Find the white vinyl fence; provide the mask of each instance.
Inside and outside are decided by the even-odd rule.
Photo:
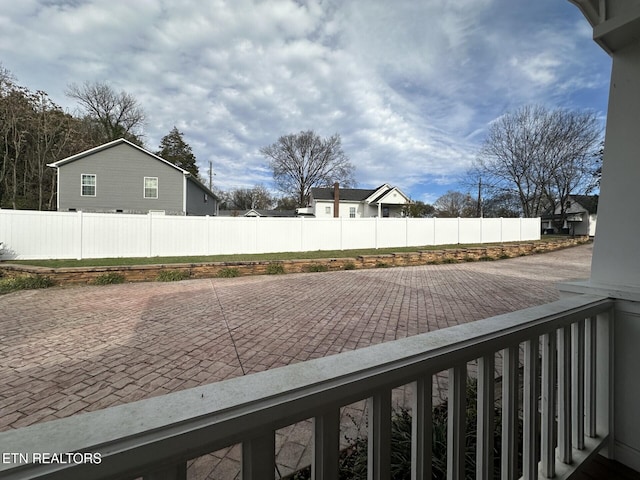
[[[0,210],[0,241],[3,245],[0,259],[45,259],[172,256],[234,254],[397,247],[436,245],[528,241],[539,239],[541,230],[540,219],[510,218],[435,218],[419,219],[409,218],[323,219],[309,218],[183,217],[179,216],[110,214],[75,212],[53,212]]]

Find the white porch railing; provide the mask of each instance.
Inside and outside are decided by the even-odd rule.
[[[38,452],[75,452],[100,453],[101,463],[62,464],[58,463],[0,463],[1,479],[105,479],[110,478],[185,479],[187,461],[236,443],[242,443],[242,479],[274,479],[275,430],[308,418],[314,418],[313,474],[316,479],[337,479],[339,455],[340,407],[368,397],[369,406],[369,479],[390,479],[391,389],[411,383],[414,389],[412,411],[412,466],[414,479],[431,479],[431,449],[432,374],[449,369],[448,460],[448,478],[464,478],[467,363],[478,359],[478,421],[477,478],[493,478],[495,355],[502,352],[502,478],[516,479],[519,411],[523,422],[523,478],[531,479],[542,477],[564,478],[608,442],[611,422],[611,333],[613,301],[606,298],[583,295],[564,299],[557,302],[425,334],[111,408],[0,433],[0,451],[23,454],[29,460]],[[524,346],[523,383],[519,385],[520,346]]]

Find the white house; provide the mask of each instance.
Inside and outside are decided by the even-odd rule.
[[[352,218],[385,217],[404,217],[404,207],[412,202],[399,188],[385,184],[373,189],[356,189],[340,188],[337,182],[333,188],[312,188],[308,209],[298,209],[299,213],[313,214],[317,218],[335,217]]]
[[[560,206],[556,207],[555,211],[542,216],[542,220],[543,228],[546,233],[555,233],[556,229],[554,222],[562,221],[562,228],[565,231],[573,235],[586,235],[594,237],[596,229],[598,201],[599,195],[571,195],[568,199],[565,211],[566,217],[562,220],[561,217],[561,210]]]

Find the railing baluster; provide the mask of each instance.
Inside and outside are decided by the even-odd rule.
[[[432,445],[433,441],[432,414],[432,403],[433,377],[430,375],[425,378],[421,378],[413,383],[412,416],[412,423],[411,480],[432,480]]]
[[[524,416],[523,455],[523,478],[526,480],[538,479],[538,459],[537,455],[538,447],[538,377],[539,347],[539,337],[533,339],[525,342],[524,369],[524,385],[523,412]]]
[[[575,448],[580,450],[584,449],[584,429],[585,421],[584,419],[585,405],[585,324],[584,319],[572,324],[572,348],[573,352],[572,371],[572,402],[573,420],[572,424],[573,432],[572,441]]]
[[[572,404],[571,399],[571,326],[566,326],[558,329],[558,405],[557,409],[558,421],[558,457],[560,461],[566,464],[570,464],[572,460],[572,428],[571,424],[572,418],[571,408]]]
[[[590,316],[586,321],[585,358],[586,356],[585,373],[585,421],[586,419],[585,434],[592,439],[596,436],[596,347],[596,318]]]
[[[613,403],[613,393],[614,389],[613,380],[613,321],[614,310],[597,315],[596,350],[596,376],[597,380],[596,389],[596,435],[604,437],[610,434],[613,430],[613,417],[612,413]],[[611,434],[609,437],[609,445],[603,450],[608,454],[612,454],[612,445],[613,439]]]
[[[491,354],[478,359],[477,405],[477,436],[476,467],[476,478],[483,480],[493,479],[494,459],[495,412],[495,355]]]
[[[447,456],[447,479],[451,480],[464,479],[465,475],[466,413],[466,392],[467,368],[466,364],[461,364],[449,369],[448,380]]]
[[[502,443],[501,466],[501,478],[508,480],[517,478],[517,447],[518,441],[517,437],[518,405],[518,373],[519,349],[517,345],[503,350],[502,408]]]
[[[317,480],[327,480],[337,478],[339,463],[340,429],[340,409],[336,408],[314,418],[314,443],[312,465],[312,479]]]
[[[262,436],[249,439],[242,443],[242,457],[241,476],[242,480],[275,480],[275,433],[271,431]]]
[[[391,389],[387,389],[378,392],[373,396],[368,399],[369,420],[368,429],[368,480],[387,480],[391,477],[390,470],[391,446]]]
[[[152,472],[143,476],[143,480],[186,480],[187,476],[187,466],[186,462],[184,462],[169,468]]]
[[[542,475],[546,478],[553,478],[555,474],[555,391],[556,365],[556,341],[557,335],[555,331],[542,336],[542,371],[541,394],[542,401],[541,410],[541,459],[540,470]]]

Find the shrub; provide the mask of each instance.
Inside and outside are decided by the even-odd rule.
[[[164,282],[168,282],[184,280],[189,278],[190,276],[189,272],[184,270],[163,270],[159,272],[156,278],[156,281]]]
[[[222,268],[218,273],[217,276],[221,278],[229,278],[238,277],[240,273],[238,269],[237,268],[229,267],[224,267],[226,268]]]
[[[0,279],[0,294],[7,293],[14,291],[28,289],[38,289],[52,287],[54,284],[53,280],[48,277],[38,276],[24,275],[22,276],[3,278]]]
[[[376,264],[376,268],[387,268],[389,265],[387,263],[380,261],[379,260]]]
[[[327,272],[328,270],[328,266],[324,264],[311,264],[313,265],[309,265],[308,270],[310,272]]]
[[[267,266],[266,271],[266,273],[270,275],[284,274],[285,272],[284,265],[283,265],[279,263],[271,263]]]
[[[455,258],[449,257],[444,257],[442,261],[443,264],[449,264],[458,263],[458,262]]]
[[[391,456],[391,480],[411,479],[411,424],[412,420],[410,412],[403,408],[394,410],[392,421]],[[433,480],[443,480],[447,478],[446,471],[447,427],[448,405],[446,401],[432,409],[433,441],[432,476]],[[469,379],[467,383],[466,416],[466,449],[464,478],[471,479],[475,478],[476,459],[475,454],[477,438],[476,432],[477,420],[477,380]],[[367,440],[361,437],[349,439],[352,446],[341,452],[339,464],[339,480],[367,480]],[[501,452],[501,409],[495,407],[494,451]],[[518,471],[522,472],[522,419],[518,423]],[[292,480],[306,480],[310,478],[310,467],[297,472],[288,478]],[[494,476],[499,479],[500,471],[500,454],[496,453],[494,457]]]
[[[479,261],[492,261],[496,260],[495,258],[490,256],[485,255],[478,258]]]
[[[356,269],[356,266],[354,262],[346,262],[343,267],[344,270],[352,270]]]
[[[95,278],[91,283],[98,285],[120,284],[125,282],[125,278],[122,274],[115,272],[109,272],[100,275]]]

